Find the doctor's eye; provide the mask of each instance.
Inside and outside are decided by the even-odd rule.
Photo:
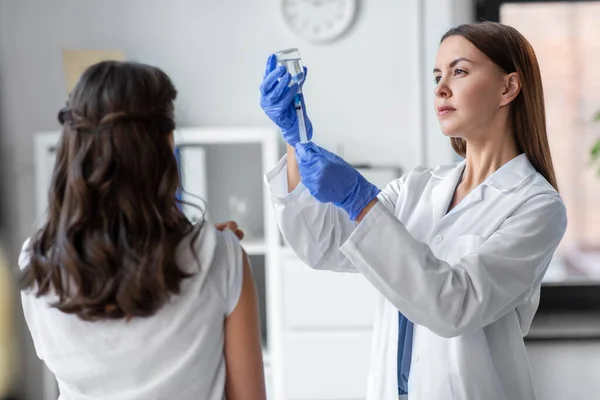
[[[434,83],[437,84],[439,83],[441,79],[441,75],[437,75],[439,76],[435,76],[434,79]]]
[[[466,71],[459,68],[458,68],[454,70],[454,74],[455,76],[458,75],[466,75]]]

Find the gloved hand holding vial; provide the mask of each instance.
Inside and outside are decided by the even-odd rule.
[[[307,68],[303,67],[298,49],[293,48],[280,51],[269,57],[264,79],[261,85],[261,106],[269,118],[280,128],[287,143],[293,146],[297,143],[308,143],[312,137],[312,125],[306,114],[302,89],[306,76]]]

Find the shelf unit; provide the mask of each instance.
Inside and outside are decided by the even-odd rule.
[[[376,298],[376,292],[361,274],[344,274],[310,269],[288,248],[283,246],[268,188],[264,183],[264,174],[278,162],[280,138],[278,130],[255,128],[183,128],[175,132],[175,143],[180,153],[179,162],[183,172],[183,185],[206,200],[206,216],[211,223],[234,219],[248,235],[241,243],[249,256],[258,292],[263,336],[265,373],[269,400],[341,400],[365,398],[373,320]],[[54,153],[60,134],[56,132],[43,132],[35,136],[35,166],[37,196],[36,203],[38,216],[46,211],[47,194],[54,162]],[[246,201],[246,222],[230,214],[228,198],[232,196]],[[42,400],[57,400],[56,381],[47,369],[44,376],[45,396]],[[199,148],[205,149],[199,152],[185,151]],[[253,227],[260,228],[251,233]]]
[[[283,320],[280,266],[281,239],[267,189],[263,182],[264,173],[278,162],[278,144],[279,132],[273,128],[202,127],[177,129],[175,133],[175,144],[180,154],[180,166],[185,173],[183,177],[183,187],[205,188],[206,193],[191,193],[206,200],[207,219],[212,223],[233,219],[229,212],[226,199],[222,198],[237,190],[236,197],[247,200],[248,222],[254,226],[245,226],[243,221],[236,221],[244,231],[251,233],[253,227],[258,227],[255,234],[241,242],[250,259],[256,282],[261,310],[265,370],[269,399],[285,399],[282,342]],[[57,131],[38,132],[34,137],[36,196],[36,213],[41,218],[47,209],[47,193],[50,186],[56,148],[61,133]],[[44,367],[44,400],[54,400],[59,396],[53,374]],[[186,150],[199,148],[205,149],[204,171],[199,170],[198,159],[186,159],[186,154],[194,155]],[[191,167],[186,169],[186,161]]]

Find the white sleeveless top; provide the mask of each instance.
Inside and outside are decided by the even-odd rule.
[[[190,249],[191,234],[179,245],[176,255],[179,267],[197,274],[181,282],[181,295],[175,296],[153,316],[148,318],[135,318],[129,322],[123,320],[91,322],[82,321],[77,316],[63,313],[47,305],[51,297],[36,298],[31,292],[21,294],[25,317],[38,355],[55,375],[59,384],[60,400],[81,400],[102,399],[121,400],[186,399],[223,400],[225,396],[224,320],[235,308],[239,299],[243,277],[241,246],[232,231],[220,232],[206,222],[194,244],[200,267]],[[28,255],[22,249],[19,266],[26,267]]]

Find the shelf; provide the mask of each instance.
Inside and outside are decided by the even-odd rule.
[[[236,128],[234,127],[205,127],[201,128],[180,128],[175,131],[175,145],[189,145],[224,144],[249,143],[262,143],[274,137],[277,138],[279,135],[279,131],[273,128],[247,127]]]
[[[263,240],[257,239],[259,240],[248,240],[242,239],[240,243],[248,255],[263,255],[267,252],[267,248],[266,244]]]

